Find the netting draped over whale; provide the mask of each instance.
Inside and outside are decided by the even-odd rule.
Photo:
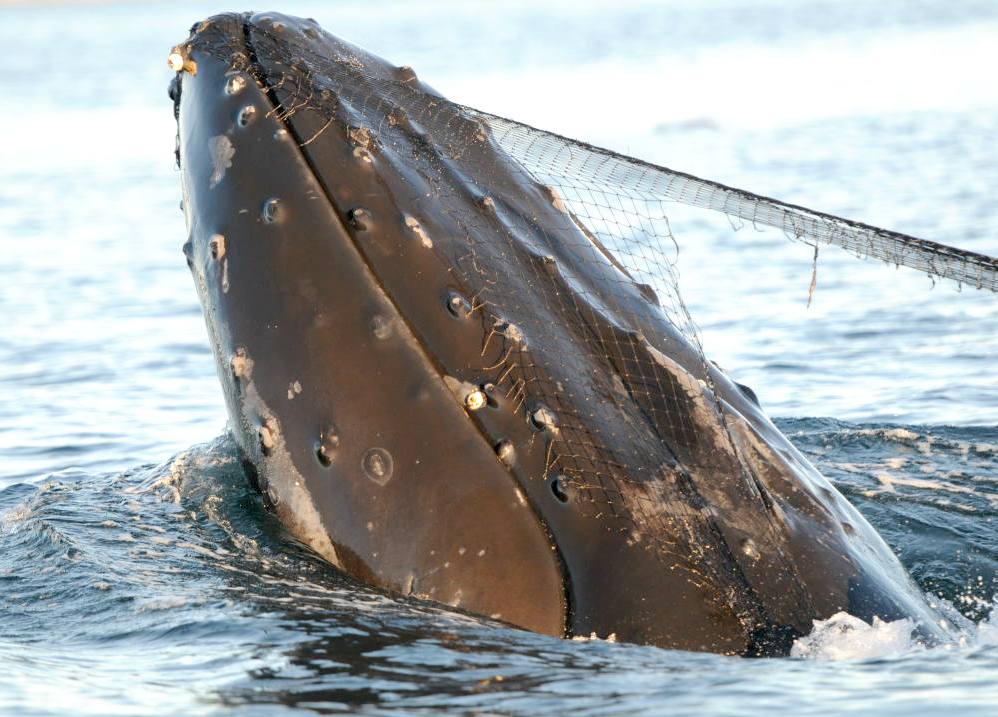
[[[998,291],[998,258],[960,249],[795,205],[697,177],[564,137],[511,120],[475,110],[469,110],[484,120],[491,128],[502,147],[531,171],[566,184],[584,184],[597,187],[604,200],[613,195],[653,202],[673,202],[723,213],[759,226],[767,226],[781,230],[788,239],[814,245],[836,245],[863,259],[878,259],[896,266],[903,266],[979,289]]]

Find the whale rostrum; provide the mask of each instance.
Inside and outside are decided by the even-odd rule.
[[[190,234],[185,250],[201,301],[234,436],[266,501],[290,532],[341,570],[380,589],[443,603],[557,637],[594,634],[673,648],[747,655],[781,654],[816,621],[844,610],[864,620],[913,618],[930,639],[943,629],[891,551],[865,520],[769,421],[754,396],[706,359],[677,289],[663,199],[648,188],[657,177],[598,149],[546,140],[544,134],[449,102],[414,75],[325,32],[313,21],[270,14],[222,14],[200,23],[171,55],[184,209]],[[969,256],[963,270],[989,289],[988,259]]]

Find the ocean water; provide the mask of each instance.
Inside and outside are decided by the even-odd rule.
[[[998,456],[998,312],[994,296],[822,248],[811,307],[812,251],[772,233],[679,209],[673,220],[683,292],[710,356],[755,391],[785,432],[876,526],[926,593],[964,625],[949,644],[925,648],[903,622],[866,626],[841,618],[818,625],[789,658],[748,660],[592,640],[560,641],[378,593],[344,578],[289,537],[249,489],[225,429],[225,414],[197,300],[180,249],[184,237],[165,56],[193,22],[224,8],[197,2],[0,7],[0,97],[0,319],[0,715],[364,714],[820,715],[998,714]],[[993,255],[998,254],[998,84],[998,5],[992,1],[722,0],[593,3],[290,2],[274,9],[314,17],[330,31],[406,65],[455,100],[753,191]]]

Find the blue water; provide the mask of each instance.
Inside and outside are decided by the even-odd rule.
[[[755,391],[786,433],[876,526],[924,590],[968,618],[952,644],[925,649],[896,624],[840,635],[825,624],[803,658],[748,660],[594,641],[562,641],[517,631],[420,603],[391,599],[345,579],[290,539],[249,489],[224,430],[225,414],[196,297],[179,247],[185,238],[164,58],[193,22],[223,7],[178,2],[21,7],[1,5],[0,223],[0,713],[66,715],[386,713],[759,715],[998,713],[998,626],[989,622],[998,584],[998,317],[994,297],[822,249],[812,307],[806,308],[812,252],[777,235],[676,209],[682,288],[711,356]],[[983,252],[998,255],[998,83],[998,3],[828,0],[571,3],[373,3],[354,0],[333,5],[290,1],[279,10],[314,17],[332,32],[418,70],[423,79],[457,100],[747,189]]]

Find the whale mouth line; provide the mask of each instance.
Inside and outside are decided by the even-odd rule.
[[[313,142],[331,126],[329,122],[307,139],[300,137],[296,128],[288,121],[291,116],[276,111],[282,105],[273,87],[267,79],[267,73],[260,61],[252,37],[252,30],[266,31],[252,23],[251,17],[246,15],[242,24],[244,41],[251,67],[251,72],[258,80],[278,119],[294,140],[302,159],[308,166],[324,194],[325,199],[340,218],[344,215],[343,209],[338,206],[322,175],[314,165],[312,160],[302,149]],[[560,568],[565,614],[563,637],[568,638],[574,637],[571,627],[574,608],[571,574],[556,536],[533,498],[528,493],[524,498],[549,542],[551,549]],[[401,319],[413,333],[427,359],[435,365],[442,376],[446,376],[446,369],[422,341],[417,330],[407,320],[405,314],[392,298],[391,294],[382,283],[374,266],[365,257],[365,264],[372,277],[389,301],[393,304]],[[480,423],[472,417],[472,422],[483,438],[489,440],[489,436]],[[516,485],[516,479],[510,474],[510,480]]]

